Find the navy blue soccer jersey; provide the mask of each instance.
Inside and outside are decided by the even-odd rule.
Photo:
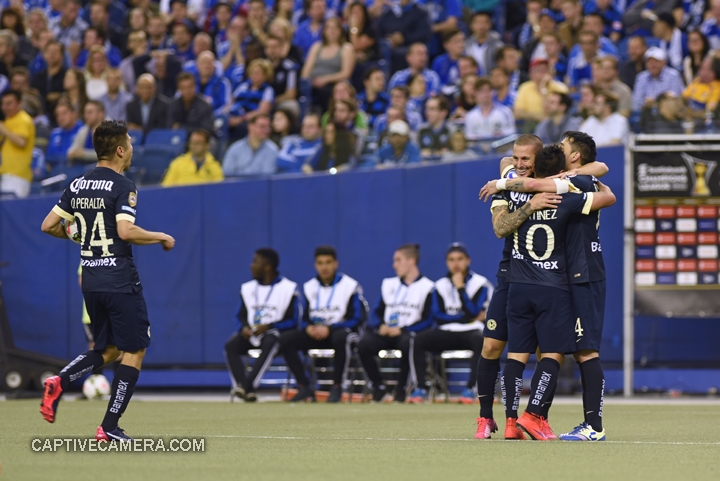
[[[137,190],[133,182],[109,168],[96,167],[71,182],[65,190],[57,205],[53,206],[53,212],[68,221],[75,220],[81,237],[81,263],[83,275],[82,284],[83,292],[108,292],[133,293],[141,289],[138,273],[133,260],[131,244],[121,239],[118,234],[117,224],[122,220],[134,223],[136,218]]]
[[[500,262],[496,277],[508,277],[508,275],[513,244],[512,235],[509,235],[504,238],[504,245],[502,253],[502,258]],[[502,192],[491,197],[491,211],[496,207],[507,208],[508,204],[507,198],[503,196]],[[508,166],[503,171],[501,177],[507,179],[517,178],[518,176],[513,166]]]
[[[533,213],[513,235],[513,244],[509,282],[552,286],[568,290],[568,281],[566,261],[565,257],[567,228],[572,214],[589,214],[592,203],[593,193],[570,192],[562,195],[562,201],[556,209],[544,209]],[[510,211],[514,211],[529,201],[534,194],[505,191],[504,194],[509,202]]]
[[[596,210],[584,215],[574,215],[570,217],[567,231],[566,244],[566,256],[569,284],[575,284],[605,280],[605,270],[599,235],[600,211]],[[568,179],[574,187],[583,192],[598,192],[597,179],[593,176],[577,175]]]

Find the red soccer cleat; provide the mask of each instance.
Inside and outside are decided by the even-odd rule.
[[[547,440],[556,440],[558,439],[556,435],[555,435],[546,418],[541,418],[542,430]]]
[[[494,419],[479,417],[476,418],[477,424],[477,430],[475,434],[475,439],[491,439],[491,434],[497,431],[498,427]]]
[[[40,407],[40,412],[45,420],[51,423],[54,422],[59,401],[62,395],[61,381],[59,376],[53,376],[45,380],[44,387],[44,391]]]
[[[552,438],[549,438],[545,429],[547,422],[545,418],[525,411],[517,420],[517,425],[525,431],[533,440],[544,441],[548,441]]]
[[[506,422],[505,435],[505,440],[526,440],[525,436],[521,429],[518,428],[517,424],[518,418],[507,418]]]

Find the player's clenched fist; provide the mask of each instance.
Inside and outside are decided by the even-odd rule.
[[[175,240],[172,236],[165,234],[164,233],[164,237],[161,241],[161,244],[164,250],[167,251],[171,250],[175,245]]]

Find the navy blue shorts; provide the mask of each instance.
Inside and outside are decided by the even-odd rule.
[[[576,344],[577,350],[590,350],[599,352],[601,343],[604,318],[604,313],[606,294],[606,282],[603,280],[593,282],[570,285],[570,291],[573,303],[575,314],[575,328]]]
[[[508,295],[508,290],[509,284],[506,277],[497,277],[497,285],[493,293],[487,312],[483,336],[505,342],[509,341],[508,340],[507,309]]]
[[[122,293],[88,292],[83,293],[89,315],[92,321],[93,335],[95,343],[94,349],[102,351],[108,346],[112,345],[125,352],[135,352],[150,346],[150,327],[145,300],[141,290],[130,294]]]
[[[537,346],[544,353],[572,353],[576,351],[574,333],[574,320],[570,293],[561,289],[549,286],[514,283],[510,283],[508,294],[510,301],[507,308],[508,328],[508,352],[517,353],[535,353]]]

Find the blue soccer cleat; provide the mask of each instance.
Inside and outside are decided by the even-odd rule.
[[[425,389],[417,388],[412,391],[410,396],[406,402],[412,404],[421,404],[425,402],[428,398],[428,391]]]
[[[605,441],[606,437],[605,431],[596,431],[585,422],[583,422],[568,433],[560,434],[559,439],[565,441],[588,441],[590,442]]]
[[[478,402],[477,394],[475,393],[473,389],[468,389],[466,388],[461,394],[458,400],[459,403],[464,404],[474,404]]]

